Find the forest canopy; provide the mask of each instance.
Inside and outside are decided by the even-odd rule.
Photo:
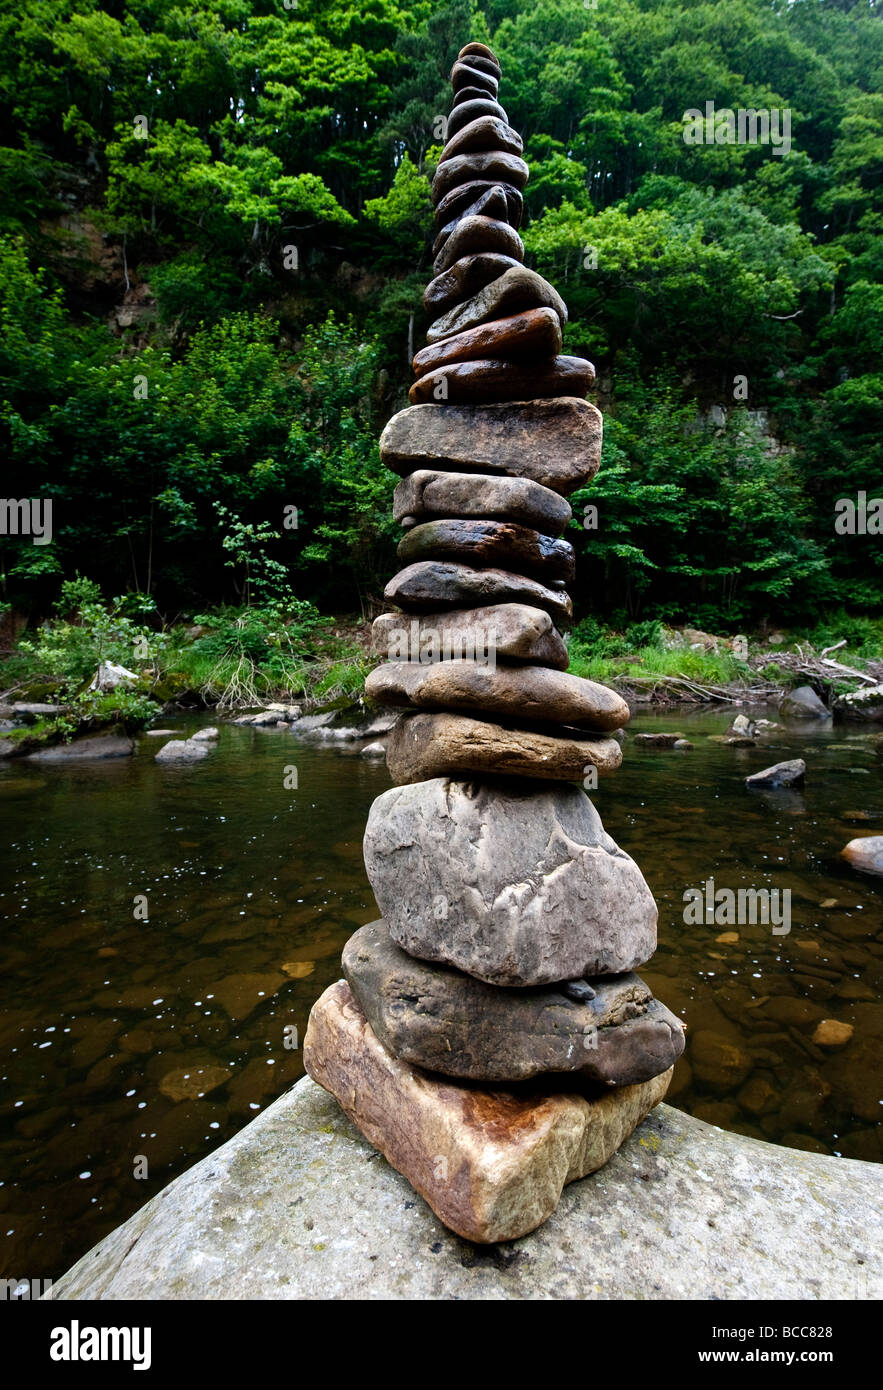
[[[738,626],[791,621],[842,607],[867,613],[883,598],[883,544],[834,530],[836,501],[883,491],[883,25],[877,4],[818,0],[453,0],[447,4],[333,0],[107,0],[1,0],[2,199],[0,393],[8,497],[54,499],[51,544],[0,534],[0,599],[36,616],[48,610],[63,581],[81,573],[109,592],[151,594],[167,617],[245,598],[241,574],[227,562],[236,537],[247,537],[286,572],[292,593],[329,611],[371,606],[394,567],[393,479],[380,464],[376,440],[387,417],[406,402],[410,358],[427,326],[420,295],[432,272],[429,184],[442,143],[452,59],[468,40],[490,42],[504,69],[500,97],[531,165],[522,233],[530,263],[557,286],[571,310],[563,349],[594,360],[606,431],[600,475],[573,499],[578,614]],[[684,141],[684,112],[727,109],[788,113],[790,144]]]

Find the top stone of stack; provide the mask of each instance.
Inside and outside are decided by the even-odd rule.
[[[522,141],[497,98],[502,69],[493,52],[481,43],[470,43],[461,50],[450,74],[455,98],[447,129],[447,139],[431,186],[437,232],[433,248],[435,277],[424,294],[425,308],[436,316],[427,334],[427,346],[414,357],[415,382],[409,394],[413,404],[454,403],[482,404],[555,398],[584,398],[595,377],[589,361],[561,354],[562,332],[567,316],[563,301],[541,276],[523,267],[524,245],[518,233],[529,170],[522,156]]]

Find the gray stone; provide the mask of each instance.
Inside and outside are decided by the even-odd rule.
[[[857,870],[874,875],[883,875],[883,836],[861,836],[849,842],[841,852],[842,856]]]
[[[477,182],[472,185],[465,185],[451,195],[451,206],[460,209],[442,225],[433,244],[432,253],[434,258],[438,255],[455,229],[464,219],[475,216],[489,217],[513,225],[510,216],[510,207],[505,189],[499,184]],[[478,245],[477,250],[488,249]],[[464,195],[463,189],[470,191]],[[436,212],[437,220],[439,208]]]
[[[749,776],[745,780],[748,787],[774,788],[791,786],[803,782],[805,777],[806,765],[804,759],[794,759],[778,763]]]
[[[98,735],[85,736],[67,744],[60,744],[35,751],[27,756],[27,761],[66,762],[93,759],[112,759],[130,756],[134,751],[134,740],[124,735]]]
[[[476,99],[459,104],[452,110],[447,119],[447,133],[449,138],[480,116],[495,116],[508,124],[508,116],[503,107],[490,97]]]
[[[587,401],[565,397],[548,400],[533,400],[476,406],[423,404],[405,409],[390,419],[380,438],[380,454],[386,466],[404,476],[418,468],[450,468],[455,470],[485,472],[528,478],[565,495],[586,484],[596,473],[600,460],[602,429],[600,412]]]
[[[526,605],[511,603],[470,609],[441,611],[408,618],[398,613],[381,614],[372,625],[372,650],[394,660],[435,661],[441,659],[492,656],[522,659],[559,669],[566,668],[568,661],[567,649],[549,614],[543,610]]]
[[[574,1001],[560,988],[513,990],[490,985],[445,966],[428,964],[405,953],[393,942],[383,921],[360,928],[345,945],[341,962],[347,980],[376,1036],[393,1055],[412,1065],[449,1076],[480,1081],[523,1081],[543,1073],[572,1073],[606,1086],[623,1086],[645,1081],[671,1068],[684,1049],[683,1026],[634,973],[594,981],[585,1001]]]
[[[404,479],[396,488],[393,501],[393,515],[399,522],[406,516],[448,518],[478,518],[513,521],[552,534],[560,533],[572,517],[572,508],[559,494],[528,479],[424,470],[418,470]]]
[[[162,763],[171,762],[193,762],[205,758],[208,754],[209,750],[205,742],[199,742],[189,739],[184,740],[175,740],[164,745],[155,756],[155,760]]]
[[[867,1215],[880,1205],[883,1170],[875,1163],[811,1154],[721,1131],[666,1104],[658,1105],[601,1171],[564,1189],[558,1208],[540,1229],[504,1248],[505,1258],[476,1258],[474,1249],[447,1230],[401,1175],[378,1156],[333,1098],[306,1077],[223,1144],[169,1184],[53,1283],[49,1300],[285,1300],[508,1301],[785,1300],[874,1300],[883,1297],[883,1241]],[[628,1259],[623,1256],[623,1231],[627,1231]]]
[[[533,579],[496,568],[478,569],[463,564],[425,560],[412,564],[401,571],[386,585],[384,599],[408,611],[421,611],[451,607],[483,606],[490,603],[519,602],[545,609],[560,628],[572,625],[573,611],[572,602],[564,589],[544,585]]]
[[[687,742],[682,734],[675,732],[645,732],[634,734],[633,741],[637,746],[671,748],[675,747],[679,743]]]
[[[830,719],[831,713],[815,692],[811,686],[806,685],[796,688],[783,698],[779,706],[779,712],[786,718],[793,720],[816,719]]]
[[[190,736],[191,741],[202,742],[212,742],[218,740],[220,736],[218,727],[212,726],[208,726],[199,730]]]
[[[500,567],[520,573],[525,573],[545,583],[557,580],[568,582],[573,578],[575,570],[574,550],[569,542],[557,537],[552,537],[513,522],[471,519],[432,520],[424,522],[407,531],[398,546],[398,556],[405,562],[412,563],[424,559],[446,560],[478,566]]]
[[[538,730],[523,728],[520,721],[502,725],[446,712],[432,713],[414,711],[403,716],[389,736],[386,764],[395,783],[420,782],[439,776],[466,778],[488,775],[583,783],[590,768],[600,777],[612,775],[622,763],[619,742],[558,726]]]
[[[368,758],[381,758],[385,756],[386,752],[386,747],[381,741],[375,741],[370,743],[361,749],[360,756]]]
[[[390,789],[375,800],[369,814],[364,843],[366,869],[382,915],[394,940],[414,956],[451,965],[492,984],[520,987],[631,971],[649,959],[656,947],[656,905],[637,865],[605,832],[597,812],[581,789],[569,784],[538,788],[537,782],[466,782],[440,778]]]
[[[834,706],[836,717],[849,720],[880,722],[883,718],[883,683],[878,683],[838,697]]]
[[[499,317],[545,306],[555,311],[563,328],[567,321],[567,310],[563,300],[549,283],[537,273],[523,266],[515,265],[488,283],[464,302],[459,303],[435,320],[426,334],[428,344],[437,343]]]
[[[366,679],[366,695],[378,703],[434,709],[474,710],[537,723],[557,723],[607,732],[619,729],[630,718],[627,703],[613,690],[575,675],[534,666],[514,667],[497,664],[494,668],[469,659],[434,663],[390,662],[377,667]]]

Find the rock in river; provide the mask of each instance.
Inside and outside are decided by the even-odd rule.
[[[849,842],[841,852],[842,856],[850,863],[852,867],[866,873],[877,875],[883,875],[883,835],[856,838]]]
[[[807,766],[803,759],[794,759],[778,763],[747,777],[745,781],[747,787],[770,788],[785,787],[803,783]]]

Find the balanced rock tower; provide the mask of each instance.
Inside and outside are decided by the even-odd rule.
[[[388,658],[367,679],[371,699],[404,710],[388,739],[387,762],[395,786],[373,802],[364,839],[365,865],[383,919],[357,930],[342,952],[344,980],[328,988],[312,1009],[304,1047],[306,1069],[453,1231],[476,1242],[493,1242],[523,1236],[552,1214],[564,1185],[601,1167],[664,1095],[684,1043],[682,1025],[634,973],[656,950],[656,905],[637,864],[607,835],[584,787],[617,770],[628,707],[616,692],[566,672],[573,548],[561,536],[572,514],[565,497],[593,477],[600,462],[601,416],[584,398],[595,376],[589,361],[560,354],[567,308],[551,285],[524,265],[519,227],[528,172],[520,139],[497,100],[501,68],[488,47],[471,42],[454,63],[448,138],[433,181],[435,275],[423,297],[433,322],[414,364],[413,404],[390,420],[380,440],[382,460],[401,477],[393,508],[405,531],[398,550],[404,566],[384,591],[393,610],[374,622],[374,647]]]

